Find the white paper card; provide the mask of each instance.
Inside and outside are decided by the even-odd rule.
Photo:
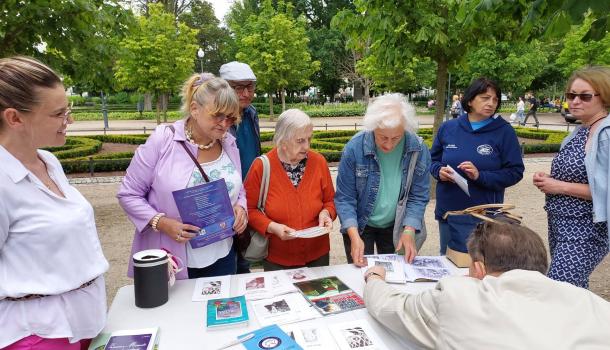
[[[318,276],[310,269],[306,267],[302,268],[301,268],[290,270],[284,270],[284,272],[289,279],[291,283],[299,282],[317,278]]]
[[[290,336],[305,350],[337,350],[338,348],[336,343],[327,327],[313,324],[306,325],[302,324],[291,324],[287,325],[282,325],[280,328]]]
[[[253,301],[251,303],[259,323],[262,327],[274,324],[283,324],[302,321],[319,317],[321,316],[303,297],[300,293],[290,293],[268,299]]]
[[[260,299],[269,298],[273,296],[270,286],[271,282],[268,275],[260,274],[253,274],[238,278],[238,291],[237,295],[245,295],[247,300],[256,300]]]
[[[290,235],[295,237],[298,238],[312,238],[327,234],[329,233],[328,229],[324,227],[316,226],[305,229],[296,231],[290,233]]]
[[[359,319],[357,320],[338,324],[334,324],[330,326],[331,333],[335,339],[341,350],[352,350],[356,349],[361,350],[384,350],[388,348],[385,345],[381,340],[377,333],[375,333],[367,320],[363,319]]]
[[[217,276],[219,277],[198,278],[196,282],[192,297],[192,302],[199,302],[206,301],[210,299],[224,298],[228,298],[230,295],[230,276]]]
[[[466,179],[463,177],[455,170],[449,165],[446,166],[453,171],[452,178],[458,186],[464,192],[470,197],[468,183]]]

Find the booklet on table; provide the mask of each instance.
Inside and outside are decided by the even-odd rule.
[[[182,222],[196,226],[200,228],[200,230],[195,237],[188,241],[192,248],[197,248],[205,246],[215,242],[223,240],[234,235],[233,226],[235,218],[228,192],[226,184],[224,179],[219,179],[214,181],[172,192]]]
[[[239,325],[245,324],[247,325],[249,318],[245,297],[243,295],[235,297],[218,299],[210,299],[207,303],[207,329],[224,326]]]
[[[253,333],[255,335],[241,344],[248,350],[267,350],[271,349],[278,350],[302,350],[304,349],[300,346],[277,325],[271,325],[239,336],[238,338],[250,337]]]
[[[364,307],[364,302],[362,298],[335,276],[330,276],[312,280],[294,283],[294,284],[311,304],[323,315],[327,315],[354,310]]]
[[[153,350],[158,342],[159,327],[151,328],[128,330],[123,330],[112,332],[109,337],[103,349],[108,350]]]

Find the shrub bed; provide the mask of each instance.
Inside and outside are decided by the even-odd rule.
[[[95,135],[82,137],[68,137],[66,145],[47,149],[59,157],[66,173],[81,172],[89,172],[92,165],[94,172],[113,171],[122,171],[127,168],[134,153],[130,152],[121,152],[99,155],[95,155],[101,148],[103,142],[135,144],[143,144],[149,135]],[[311,145],[313,149],[321,153],[328,162],[336,162],[340,160],[341,154],[345,144],[359,131],[351,130],[337,130],[335,131],[314,131],[313,138]],[[524,144],[524,153],[553,153],[558,151],[561,142],[568,132],[544,130],[535,131],[522,128],[515,128],[517,135],[523,138],[542,140],[540,144]],[[423,138],[425,143],[430,147],[432,143],[432,128],[424,128],[417,132]],[[267,142],[272,140],[274,132],[261,132],[261,142]],[[262,151],[265,153],[271,150],[273,146],[262,146]]]

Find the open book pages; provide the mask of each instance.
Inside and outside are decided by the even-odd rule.
[[[105,346],[105,349],[110,350],[121,350],[125,349],[142,350],[153,350],[157,342],[158,344],[158,337],[159,327],[151,328],[128,330],[124,330],[112,332]]]
[[[453,270],[447,266],[442,256],[418,256],[413,260],[412,264],[404,264],[406,280],[409,282],[416,282],[437,281],[446,276],[454,275]]]
[[[322,316],[302,297],[300,293],[295,292],[268,299],[253,301],[251,303],[258,321],[261,326],[265,326],[273,324],[283,324],[304,321]]]
[[[230,276],[217,276],[219,277],[197,278],[192,297],[192,301],[197,302],[206,301],[210,299],[227,298],[230,294]]]
[[[297,291],[289,277],[284,271],[277,271],[272,273],[258,274],[253,274],[239,278],[238,283],[238,294],[244,294],[248,300],[253,300],[266,299],[275,296]]]
[[[391,283],[422,282],[430,282],[437,281],[446,276],[459,274],[455,269],[447,265],[443,256],[417,256],[411,264],[406,263],[403,255],[391,254],[380,254],[376,255],[368,255],[364,257],[367,259],[367,266],[361,269],[363,274],[371,267],[379,265],[383,267],[386,271],[386,282]]]
[[[404,256],[400,255],[392,254],[385,254],[381,255],[369,255],[365,256],[367,264],[367,266],[361,268],[363,276],[369,268],[376,266],[380,266],[384,268],[386,272],[386,282],[391,283],[406,283],[406,278],[404,268],[405,263],[404,260]]]
[[[295,237],[298,238],[312,238],[327,234],[330,232],[327,228],[318,226],[314,226],[309,228],[292,232],[290,235]]]
[[[308,325],[301,323],[297,324],[292,324],[282,325],[281,328],[305,350],[338,350],[337,344],[330,333],[327,326],[323,325],[309,323]]]
[[[357,319],[357,320],[330,325],[330,330],[336,342],[341,350],[351,350],[355,349],[362,350],[385,350],[387,348],[377,333],[373,329],[370,324],[366,319]]]

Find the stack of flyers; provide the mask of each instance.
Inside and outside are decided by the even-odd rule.
[[[361,297],[335,276],[331,276],[307,281],[299,282],[294,284],[301,292],[305,297],[322,315],[328,315],[358,309],[364,307],[364,302]]]

